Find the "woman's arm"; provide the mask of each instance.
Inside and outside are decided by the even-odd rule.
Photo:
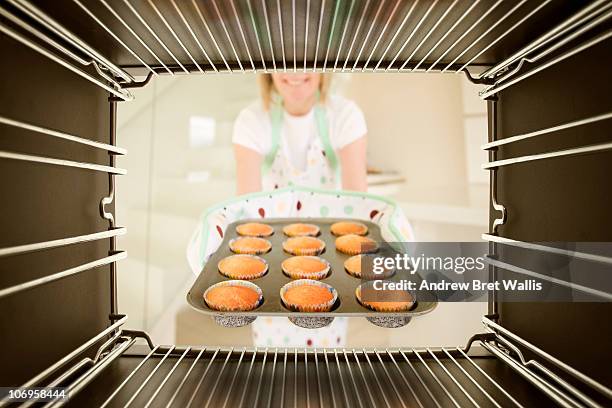
[[[363,191],[364,193],[367,189],[366,171],[367,167],[366,157],[367,143],[366,135],[363,135],[362,137],[350,143],[339,150],[339,154],[342,171],[342,188],[346,190]]]
[[[234,144],[234,153],[236,161],[237,189],[237,195],[261,191],[262,187],[261,182],[261,173],[262,155],[253,150],[237,144]]]

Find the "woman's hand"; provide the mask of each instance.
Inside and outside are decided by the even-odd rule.
[[[339,150],[339,155],[342,172],[342,187],[344,190],[367,191],[367,182],[366,175],[367,166],[366,157],[367,143],[366,134],[364,136],[345,146]]]
[[[236,161],[237,190],[237,194],[240,195],[248,193],[261,191],[262,187],[261,180],[261,166],[263,158],[262,155],[253,150],[237,144],[234,144],[234,153]]]

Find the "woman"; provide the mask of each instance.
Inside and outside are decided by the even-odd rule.
[[[239,115],[234,125],[233,140],[237,169],[237,194],[271,190],[292,185],[311,187],[366,191],[366,126],[364,116],[355,103],[339,96],[329,95],[330,76],[318,74],[267,74],[260,76],[261,100],[244,109]],[[254,341],[256,346],[333,347],[343,346],[346,338],[347,320],[337,317],[329,327],[313,330],[301,329],[291,324],[284,318],[259,318],[253,324]]]
[[[355,103],[339,96],[329,95],[330,76],[318,74],[265,74],[260,77],[262,99],[243,110],[234,124],[233,140],[237,169],[237,186],[238,194],[276,189],[290,185],[362,191],[366,191],[366,126],[363,114]]]

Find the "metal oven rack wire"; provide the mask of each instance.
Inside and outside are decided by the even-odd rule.
[[[49,408],[67,404],[75,406],[133,406],[276,407],[280,406],[309,407],[361,407],[428,406],[524,407],[553,402],[562,407],[604,407],[612,398],[612,391],[507,330],[488,317],[482,318],[486,331],[473,336],[465,347],[374,349],[227,348],[154,345],[145,333],[121,329],[99,348],[94,358],[79,359],[79,353],[125,322],[124,315],[115,324],[27,383],[31,386],[64,386],[72,399],[46,403]],[[128,352],[138,338],[145,339],[147,345]],[[94,394],[82,392],[88,385],[97,390]],[[526,359],[525,352],[531,353],[536,358]]]
[[[208,406],[282,406],[286,405],[341,406],[528,406],[522,399],[535,388],[545,400],[565,407],[609,405],[612,391],[497,324],[493,316],[483,318],[486,331],[473,337],[467,347],[387,350],[354,350],[236,349],[155,346],[146,333],[123,329],[127,316],[119,314],[116,298],[116,263],[128,254],[115,248],[115,237],[126,233],[126,228],[116,226],[113,214],[105,210],[114,199],[114,177],[127,172],[115,166],[115,156],[127,153],[115,145],[116,104],[133,98],[128,88],[143,86],[158,74],[291,71],[316,72],[465,72],[470,80],[489,85],[481,97],[494,100],[496,93],[610,38],[612,31],[603,29],[612,15],[612,2],[596,0],[501,61],[486,62],[487,51],[509,39],[513,32],[550,6],[552,1],[507,3],[424,1],[349,1],[305,1],[239,0],[203,2],[198,0],[187,2],[146,0],[137,8],[132,0],[123,0],[121,10],[114,2],[73,0],[74,10],[108,34],[134,61],[128,64],[115,63],[48,13],[27,0],[7,0],[0,5],[0,32],[110,93],[111,143],[92,142],[88,138],[0,116],[0,125],[17,127],[45,137],[53,137],[109,152],[109,165],[0,151],[0,158],[106,172],[109,176],[109,196],[101,198],[100,213],[109,223],[109,230],[0,249],[0,258],[110,238],[109,256],[0,290],[0,297],[13,296],[37,286],[82,273],[103,265],[111,265],[110,326],[23,385],[67,386],[75,398],[82,398],[84,389],[95,381],[108,381],[106,374],[116,369],[125,374],[98,404],[148,405],[162,401],[167,406],[199,403]],[[499,146],[545,135],[564,129],[612,119],[610,112],[499,140],[494,137],[482,147],[494,158],[482,167],[491,171],[493,187],[499,167],[576,154],[590,154],[612,148],[610,142],[496,161],[494,152]],[[494,208],[503,212],[491,233],[483,235],[495,251],[496,245],[516,246],[536,251],[555,252],[559,249],[499,237],[496,229],[506,221],[505,209],[492,193]],[[526,395],[515,395],[520,386],[504,387],[508,367],[525,380]],[[564,255],[611,264],[611,258],[573,251]],[[149,350],[144,359],[130,354],[138,338],[146,340]],[[491,265],[527,274],[535,273],[491,258]],[[94,357],[82,357],[87,350],[97,346]],[[247,382],[239,393],[231,393],[243,380]],[[137,82],[136,75],[147,73],[145,81]],[[539,358],[526,360],[523,350]],[[126,31],[113,31],[119,23]],[[608,293],[594,293],[609,299]],[[47,405],[62,405],[62,400]]]

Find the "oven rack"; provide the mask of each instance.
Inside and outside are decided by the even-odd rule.
[[[606,0],[593,1],[523,47],[515,37],[527,21],[541,19],[557,5],[551,0],[536,2],[519,1],[511,2],[477,0],[473,2],[450,1],[358,0],[307,0],[303,1],[257,0],[194,0],[183,2],[172,0],[124,0],[116,3],[105,0],[68,0],[60,10],[44,10],[28,0],[6,0],[0,7],[0,31],[60,64],[124,101],[134,98],[124,86],[135,82],[133,75],[147,73],[151,75],[232,72],[467,72],[468,68],[481,72],[473,80],[491,85],[482,96],[488,96],[599,42],[608,39],[607,35],[584,41],[579,50],[563,54],[529,72],[517,75],[524,65],[536,63],[587,32],[595,30],[610,20],[612,5]],[[83,31],[78,35],[61,22],[72,20],[85,20],[108,36],[106,42],[96,38],[81,38],[99,30]],[[70,62],[76,62],[85,68],[92,66],[95,72],[88,72]],[[512,54],[498,63],[496,55]],[[113,54],[116,61],[112,62],[104,53]]]
[[[377,349],[297,348],[231,348],[154,345],[145,332],[121,330],[111,334],[125,322],[127,316],[116,316],[116,323],[28,382],[24,386],[65,386],[71,399],[51,401],[45,406],[134,406],[275,407],[279,406],[338,407],[401,407],[457,406],[494,407],[548,405],[553,402],[562,407],[603,407],[612,400],[611,390],[555,358],[496,323],[491,316],[482,318],[487,332],[473,336],[465,347]],[[81,358],[83,353],[106,336],[111,337],[98,348],[94,358]],[[145,339],[147,346],[134,345],[138,338]],[[540,359],[525,359],[526,352]],[[6,406],[6,401],[0,401],[0,406]]]

